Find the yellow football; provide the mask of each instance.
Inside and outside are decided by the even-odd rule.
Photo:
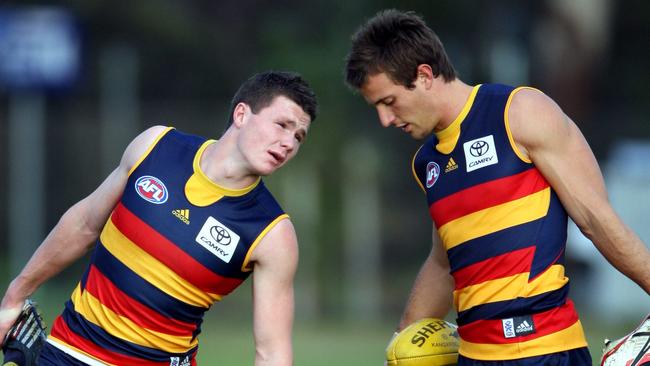
[[[388,366],[451,366],[457,364],[460,339],[457,330],[457,326],[441,319],[431,318],[423,318],[411,324],[396,335],[389,344],[386,350],[386,358]]]

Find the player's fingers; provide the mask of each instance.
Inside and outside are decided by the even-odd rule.
[[[12,308],[4,308],[0,309],[0,326],[7,326],[5,325],[11,326],[13,323],[18,317],[21,311],[21,307],[14,307]]]
[[[20,307],[15,308],[6,308],[0,309],[0,344],[4,343],[4,340],[7,332],[16,320],[22,311]]]

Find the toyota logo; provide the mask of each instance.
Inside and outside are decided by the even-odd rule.
[[[215,240],[220,244],[226,246],[230,244],[232,240],[230,233],[224,228],[220,226],[212,226],[210,229],[210,234],[213,238]]]
[[[488,152],[489,148],[489,147],[488,143],[482,140],[481,140],[474,142],[470,147],[470,154],[475,157],[479,157],[484,155]]]

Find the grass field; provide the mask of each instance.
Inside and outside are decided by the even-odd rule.
[[[366,322],[320,321],[300,320],[300,313],[294,329],[294,350],[295,366],[331,366],[335,365],[356,366],[377,366],[383,364],[384,350],[394,327],[392,320],[396,318],[396,314],[392,314],[382,321],[372,323]],[[236,294],[237,301],[226,300],[224,304],[218,304],[208,313],[202,326],[203,330],[200,339],[198,363],[203,366],[236,366],[253,365],[254,349],[250,318],[250,304],[246,301],[242,301],[248,294]],[[603,340],[607,337],[614,339],[622,336],[636,326],[637,320],[623,321],[615,327],[601,323],[587,314],[582,314],[582,319],[594,362],[594,366],[598,364],[602,349]],[[68,296],[65,290],[44,288],[37,293],[36,300],[40,302],[48,325],[61,310]]]
[[[377,365],[383,365],[383,350],[391,333],[389,326],[337,324],[328,323],[324,324],[301,324],[296,327],[294,334],[294,349],[295,365],[316,366],[348,365],[352,366]],[[201,338],[201,344],[198,359],[200,365],[253,365],[254,355],[253,341],[250,329],[250,324],[238,327],[232,324],[220,329],[205,329]]]
[[[383,365],[383,350],[391,335],[394,324],[384,323],[358,324],[339,322],[330,322],[296,321],[294,332],[294,349],[295,365],[317,366],[348,365]],[[236,366],[253,365],[254,357],[254,345],[252,336],[251,311],[247,290],[233,294],[233,299],[226,299],[223,304],[218,303],[205,317],[200,338],[198,364],[204,366]],[[69,296],[68,291],[58,287],[46,286],[37,292],[34,298],[39,303],[47,324],[51,324],[54,319],[61,311]]]
[[[316,323],[303,323],[297,324],[294,334],[295,366],[330,366],[334,365],[365,366],[379,366],[383,364],[384,349],[392,332],[392,324],[329,323],[324,324]],[[253,365],[254,353],[253,343],[249,324],[239,327],[229,325],[221,329],[209,328],[205,329],[201,338],[201,346],[198,359],[200,365],[234,365]],[[593,365],[598,365],[602,350],[603,340],[608,337],[613,338],[623,336],[625,332],[630,330],[637,324],[631,323],[622,326],[615,330],[611,329],[605,329],[596,322],[585,318],[583,321],[593,360]]]

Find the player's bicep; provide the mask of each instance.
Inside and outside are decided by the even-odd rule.
[[[83,199],[73,207],[73,212],[77,212],[78,216],[82,218],[82,222],[89,231],[93,233],[99,232],[105,223],[108,217],[120,198],[123,192],[131,169],[141,157],[167,128],[163,126],[155,126],[146,130],[133,139],[124,151],[119,164],[90,195]]]
[[[254,268],[253,280],[254,334],[257,352],[269,357],[291,357],[291,331],[293,323],[294,307],[294,298],[293,283],[298,261],[298,251],[297,240],[293,226],[290,220],[286,219],[279,222],[262,240],[253,252],[251,258]]]
[[[528,91],[514,98],[510,119],[514,139],[523,149],[557,194],[572,219],[582,228],[589,227],[596,216],[595,213],[609,207],[603,179],[597,162],[588,144],[579,129],[550,98],[536,91]]]
[[[432,231],[432,246],[430,255],[434,268],[441,276],[448,275],[450,270],[450,266],[447,254],[444,245],[437,229],[434,224]]]

